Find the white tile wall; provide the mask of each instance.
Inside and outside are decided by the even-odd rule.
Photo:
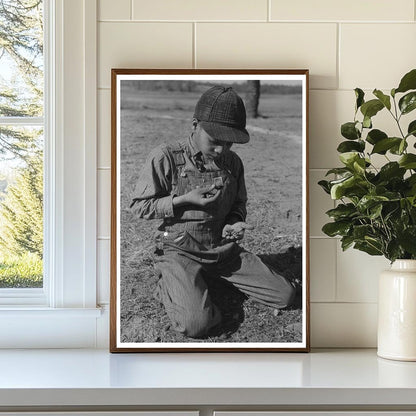
[[[310,298],[311,302],[335,302],[336,296],[336,256],[338,240],[323,238],[321,239],[311,239],[310,244]]]
[[[97,273],[98,277],[97,288],[97,298],[99,304],[106,304],[109,302],[110,294],[110,239],[99,239],[97,242]]]
[[[192,20],[205,21],[209,20],[220,21],[231,21],[242,20],[251,21],[260,20],[267,21],[268,0],[229,0],[225,1],[221,0],[198,0],[198,2],[186,0],[153,0],[150,2],[147,0],[133,0],[133,19],[138,20]]]
[[[414,0],[398,0],[394,1],[386,0],[368,0],[364,1],[360,0],[341,1],[325,0],[292,0],[289,2],[285,0],[271,0],[271,19],[276,20],[296,20],[319,21],[344,21],[348,20],[357,21],[413,21],[414,11]]]
[[[110,225],[111,217],[110,219],[111,205],[111,171],[108,169],[99,169],[97,174],[98,202],[98,208],[97,217],[98,225],[97,230],[99,238],[110,238]]]
[[[327,179],[325,175],[326,170],[310,170],[309,175],[309,190],[310,194],[309,201],[310,216],[311,220],[310,225],[310,237],[324,237],[325,235],[321,229],[323,225],[330,221],[330,219],[325,213],[329,210],[335,207],[334,201],[330,197],[321,187],[318,183],[320,180]]]
[[[108,89],[98,91],[97,109],[99,118],[98,121],[97,131],[100,139],[97,144],[97,165],[101,168],[107,168],[111,167],[111,91]]]
[[[378,24],[340,24],[340,88],[352,89],[358,86],[372,90],[376,87],[380,89],[389,89],[398,86],[401,76],[416,66],[416,27],[415,23],[407,24]]]
[[[130,20],[131,16],[131,0],[116,0],[118,1],[110,0],[100,0],[98,4],[98,20]]]
[[[324,212],[335,205],[315,183],[324,177],[325,170],[338,164],[336,145],[340,140],[340,125],[354,118],[354,87],[361,87],[370,98],[373,88],[388,90],[397,85],[402,75],[416,65],[415,0],[337,0],[317,0],[313,2],[306,0],[248,0],[212,1],[156,0],[150,2],[143,0],[99,0],[98,17],[98,125],[99,137],[97,158],[98,162],[98,300],[105,305],[109,297],[110,174],[111,154],[110,141],[110,71],[111,67],[156,68],[310,68],[310,146],[309,163],[310,173],[311,331],[312,347],[371,347],[376,345],[377,297],[377,274],[389,265],[385,259],[350,250],[342,253],[338,240],[327,238],[321,231],[321,227],[328,220]],[[392,133],[393,122],[386,112],[374,118],[374,127]],[[403,120],[406,129],[410,118]]]
[[[340,302],[377,302],[378,288],[378,276],[381,271],[389,268],[389,261],[381,256],[371,256],[357,250],[351,250],[342,251],[340,244],[337,244],[337,285],[336,300]]]
[[[315,25],[298,23],[292,24],[284,23],[280,24],[270,23],[201,23],[196,26],[196,64],[198,68],[282,68],[286,69],[301,68],[310,68],[310,80],[312,88],[335,88],[337,83],[336,74],[337,64],[336,60],[337,30],[336,24],[328,23]],[[317,47],[319,51],[319,59],[317,59]]]
[[[361,348],[374,347],[376,344],[377,332],[377,304],[355,303],[318,303],[316,302],[311,304],[311,344],[315,347],[342,347]]]
[[[328,169],[335,166],[340,165],[337,149],[338,144],[343,140],[340,131],[340,125],[344,122],[349,121],[353,121],[354,115],[354,101],[355,93],[350,91],[322,90],[312,90],[310,93],[310,115],[309,130],[310,134],[309,167],[314,168]]]
[[[98,84],[100,88],[110,88],[111,68],[192,68],[192,52],[193,36],[192,23],[168,23],[100,22],[99,27],[98,64]]]

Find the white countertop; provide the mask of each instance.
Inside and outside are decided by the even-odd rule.
[[[313,404],[326,405],[416,405],[416,363],[397,362],[378,358],[375,350],[334,350],[315,350],[309,353],[161,353],[111,354],[104,350],[0,350],[0,406],[85,406],[90,405],[113,406],[192,405],[309,405]]]

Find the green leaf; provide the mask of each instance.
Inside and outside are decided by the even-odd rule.
[[[340,204],[335,208],[327,211],[326,214],[330,217],[336,220],[347,218],[353,215],[357,212],[355,207],[354,204],[348,203],[350,204]]]
[[[329,174],[344,175],[347,173],[350,173],[351,171],[352,170],[346,167],[342,167],[344,168],[335,168],[331,169],[326,172],[326,176],[331,175]]]
[[[374,89],[373,94],[381,101],[385,108],[386,107],[389,111],[391,108],[391,103],[390,98],[389,96],[384,94],[381,90]]]
[[[416,69],[412,69],[411,71],[404,75],[400,82],[399,87],[395,89],[395,92],[402,92],[402,93],[412,89],[416,89]]]
[[[371,117],[367,116],[364,116],[363,123],[362,122],[363,128],[372,128],[372,122]]]
[[[361,111],[365,118],[370,118],[376,115],[379,111],[383,109],[384,107],[383,103],[381,102],[377,99],[373,99],[366,102],[360,107]]]
[[[389,149],[389,152],[393,154],[394,155],[402,155],[403,153],[407,148],[407,143],[406,139],[400,139],[400,143],[396,144]]]
[[[414,154],[408,153],[410,154],[406,154],[401,157],[398,162],[400,166],[401,167],[407,169],[416,169],[416,155]]]
[[[356,177],[352,176],[350,178],[344,179],[340,182],[335,184],[331,187],[331,192],[330,192],[332,200],[333,199],[339,199],[345,195],[346,190],[353,187],[357,184],[358,180]]]
[[[362,158],[358,158],[360,159],[355,160],[353,164],[353,168],[355,172],[362,174],[365,172],[366,164],[366,160]]]
[[[356,152],[346,152],[339,155],[339,157],[340,161],[347,166],[352,167],[355,161],[359,159],[360,157],[358,153]]]
[[[390,220],[394,222],[396,221],[395,219],[397,216],[400,210],[399,204],[397,203],[392,203],[387,206],[386,207],[384,214],[384,218],[386,222]]]
[[[399,258],[402,258],[403,254],[403,253],[397,240],[398,239],[393,239],[388,243],[387,248],[387,253],[386,257],[391,261],[394,261]]]
[[[378,175],[382,182],[383,181],[389,181],[391,178],[396,177],[402,179],[406,171],[406,169],[400,167],[399,163],[395,162],[389,162],[382,167],[379,172]]]
[[[415,120],[411,122],[408,127],[408,135],[412,135],[416,137],[416,120]]]
[[[342,163],[348,167],[352,166],[353,162],[358,154],[359,153],[353,152],[346,152],[339,155],[339,158]]]
[[[358,110],[364,102],[364,96],[365,94],[363,90],[359,88],[355,88],[356,102],[356,111],[358,111]]]
[[[374,220],[380,217],[382,213],[383,205],[384,204],[379,203],[377,204],[371,208],[370,209],[370,219]]]
[[[357,140],[359,141],[347,141],[341,142],[337,148],[337,151],[341,153],[349,152],[353,151],[362,152],[365,150],[365,142],[361,140]]]
[[[416,207],[416,195],[411,195],[406,198],[411,206],[414,207]],[[413,217],[414,211],[414,210],[411,210],[411,214]],[[415,218],[416,220],[416,217]]]
[[[416,185],[416,174],[415,174],[411,175],[411,176],[407,178],[407,182],[408,182],[410,186],[412,186]]]
[[[330,181],[330,185],[332,186],[337,184],[342,183],[346,180],[355,176],[352,174],[348,174],[350,175],[341,176],[343,177]]]
[[[394,145],[395,146],[399,147],[402,140],[402,139],[394,137],[391,138],[389,137],[379,141],[375,144],[373,149],[371,153],[374,154],[385,154],[387,150],[391,149]]]
[[[379,203],[383,201],[387,201],[390,200],[386,197],[381,195],[364,195],[361,199],[357,205],[357,210],[358,208],[361,212],[365,212]]]
[[[369,236],[365,236],[365,241],[370,245],[374,248],[372,249],[379,251],[379,253],[382,253],[382,244],[380,240],[374,237]]]
[[[352,234],[355,239],[356,240],[360,240],[364,241],[365,237],[373,232],[372,227],[369,225],[359,225],[354,228]]]
[[[374,129],[370,131],[367,136],[366,141],[373,145],[374,145],[381,140],[386,138],[389,136],[384,132],[383,131],[376,129]]]
[[[330,186],[329,182],[325,180],[322,180],[318,182],[318,185],[320,185],[326,193],[330,194]]]
[[[355,122],[348,122],[341,125],[341,135],[347,139],[350,140],[355,140],[361,137],[361,133],[360,132],[358,128],[357,130],[357,123]]]
[[[408,214],[407,211],[406,211],[409,206],[409,202],[408,198],[401,198],[400,201],[400,205],[403,210],[402,213],[401,212],[403,218],[408,218]]]
[[[341,246],[343,251],[344,251],[352,246],[354,242],[354,237],[350,236],[346,235],[348,236],[343,236],[341,240]]]
[[[412,208],[410,210],[410,214],[412,221],[413,225],[414,224],[416,223],[416,196],[414,196],[414,199],[412,204]]]
[[[336,235],[340,235],[342,236],[347,234],[349,229],[350,229],[351,225],[349,221],[341,221],[337,222],[334,222],[325,224],[322,228],[322,231],[327,235],[331,237],[335,237]]]
[[[416,254],[416,226],[412,226],[407,228],[400,234],[398,238],[398,242],[400,245],[405,251],[414,255]]]
[[[375,256],[383,254],[381,250],[381,246],[380,248],[375,247],[371,244],[368,242],[356,242],[354,246],[354,248],[367,253],[367,254]]]
[[[389,149],[390,153],[398,155],[402,155],[405,150],[407,149],[408,145],[407,141],[404,139],[400,139],[400,143],[393,146]]]
[[[402,114],[406,114],[412,111],[416,108],[416,92],[411,92],[402,97],[399,101],[399,107]]]
[[[413,174],[405,180],[406,183],[409,189],[408,190],[406,193],[407,196],[415,196],[416,194],[416,174]],[[416,221],[415,222],[416,224]]]

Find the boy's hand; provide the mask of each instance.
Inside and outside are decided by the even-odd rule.
[[[174,197],[173,201],[173,205],[176,206],[192,205],[196,206],[203,207],[212,203],[220,196],[220,190],[216,189],[214,185],[197,188],[183,195]]]
[[[248,224],[240,221],[233,224],[226,224],[223,229],[222,236],[224,238],[229,241],[237,241],[243,239],[245,231],[246,230],[250,230],[254,229],[254,226]]]

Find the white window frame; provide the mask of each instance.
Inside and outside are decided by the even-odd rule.
[[[96,156],[96,41],[97,7],[96,0],[45,0],[45,30],[45,68],[50,68],[45,73],[45,108],[49,109],[45,114],[45,137],[54,138],[45,140],[45,222],[44,289],[9,289],[0,294],[0,348],[67,347],[95,347],[97,343],[97,318],[101,315],[96,303],[96,187],[97,183]]]

